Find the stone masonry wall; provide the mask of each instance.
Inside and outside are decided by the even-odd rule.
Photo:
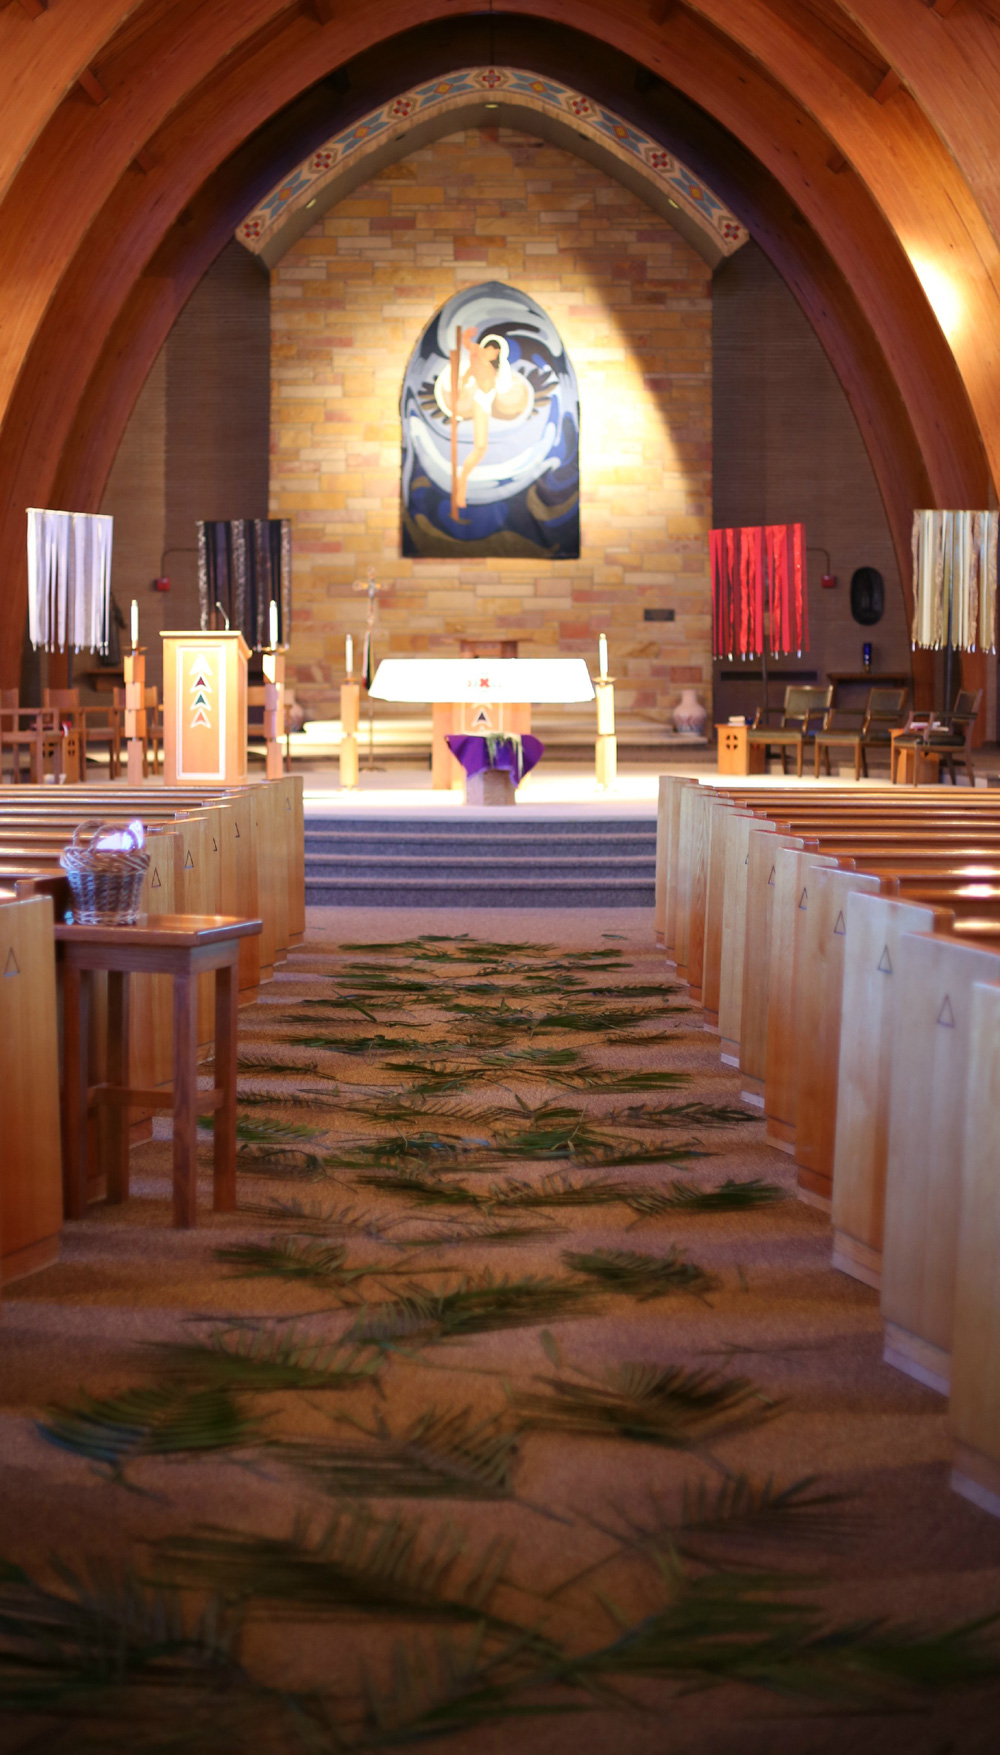
[[[387,587],[380,600],[376,654],[457,653],[459,637],[521,637],[521,655],[582,654],[596,666],[598,632],[607,631],[620,708],[664,717],[688,684],[709,704],[712,671],[708,536],[711,514],[711,297],[709,269],[682,237],[629,192],[577,157],[516,132],[488,128],[443,139],[383,171],[329,213],[289,251],[273,273],[271,296],[271,515],[293,520],[294,620],[289,676],[312,717],[335,717],[346,633],[363,629],[364,603],[351,586],[371,568]],[[406,362],[427,320],[457,288],[492,278],[521,288],[542,303],[560,330],[579,378],[581,420],[581,559],[564,562],[401,560],[399,391]],[[674,623],[643,623],[644,608],[674,608]]]

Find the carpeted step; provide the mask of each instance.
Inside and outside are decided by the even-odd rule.
[[[306,900],[315,906],[514,907],[645,907],[653,904],[655,871],[655,821],[651,818],[551,818],[519,815],[498,819],[480,813],[446,818],[360,816],[307,819],[305,838]]]
[[[614,907],[652,907],[654,899],[654,881],[646,878],[622,879],[591,877],[533,878],[520,882],[507,876],[418,878],[402,875],[396,877],[360,876],[307,880],[306,901],[313,906],[553,908]]]

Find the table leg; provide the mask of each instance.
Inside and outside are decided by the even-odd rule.
[[[175,1227],[185,1228],[195,1225],[197,1214],[197,1162],[196,1139],[197,1115],[197,977],[189,968],[174,974],[174,1097],[173,1120],[173,1210]]]
[[[222,1104],[214,1113],[214,1181],[213,1202],[215,1211],[233,1211],[236,1206],[236,1112],[238,1001],[238,951],[232,962],[217,969],[215,975],[215,1085],[223,1094]]]
[[[62,1117],[64,1206],[67,1219],[84,1218],[87,1210],[88,1045],[88,1032],[90,989],[90,976],[67,964],[63,971],[63,1043],[64,1065]]]
[[[107,1077],[109,1085],[125,1089],[129,1087],[129,978],[127,973],[112,970],[108,972]],[[129,1152],[130,1108],[117,1102],[110,1105],[110,1113],[107,1119],[108,1160],[107,1167],[107,1197],[110,1203],[123,1203],[129,1195]]]

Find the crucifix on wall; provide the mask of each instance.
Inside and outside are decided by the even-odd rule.
[[[370,690],[375,667],[373,659],[373,638],[377,609],[378,595],[385,587],[374,579],[374,568],[369,567],[367,579],[354,581],[352,589],[356,592],[365,594],[367,598],[366,626],[362,664],[362,673],[368,698],[369,735],[368,770],[374,772],[373,742],[374,738],[373,725],[374,710]]]

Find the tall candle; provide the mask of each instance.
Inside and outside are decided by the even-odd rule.
[[[606,680],[608,672],[608,654],[607,639],[606,635],[602,633],[599,637],[599,668],[601,681]]]
[[[278,643],[278,607],[277,602],[272,599],[269,605],[269,631],[270,645],[272,650],[276,648]]]
[[[351,677],[353,673],[353,635],[347,634],[345,644],[345,661],[347,676]]]
[[[137,600],[133,599],[131,603],[131,643],[134,651],[138,645],[138,605]]]

